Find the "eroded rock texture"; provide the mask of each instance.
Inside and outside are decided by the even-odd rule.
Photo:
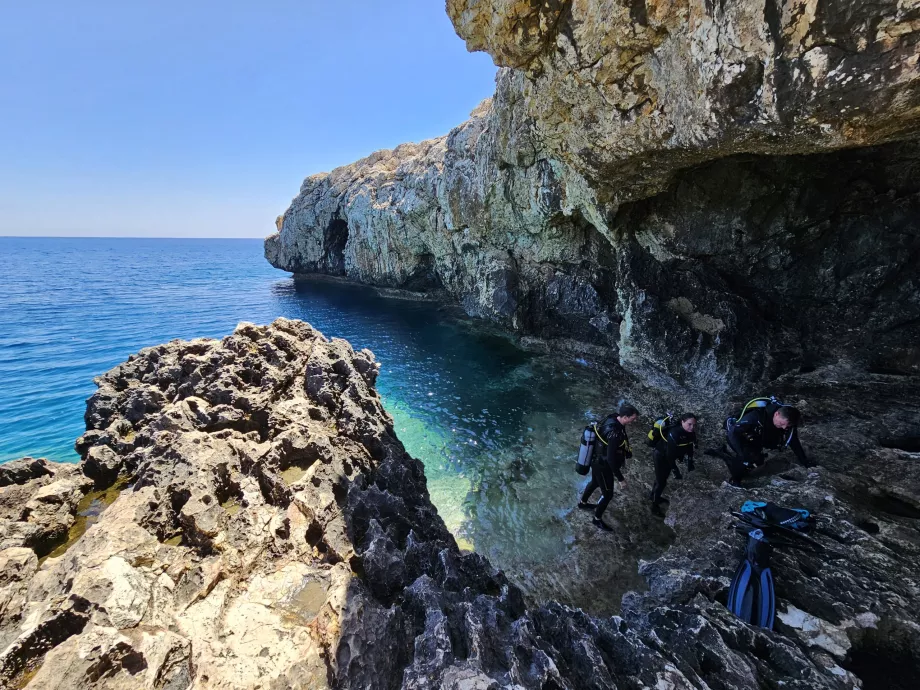
[[[75,521],[79,503],[92,483],[75,464],[50,462],[42,458],[25,458],[0,465],[0,550],[18,547],[25,547],[32,550],[39,556],[45,556],[58,544],[66,539],[69,530]]]
[[[674,171],[699,162],[736,153],[799,153],[878,144],[916,132],[920,82],[917,61],[920,24],[920,7],[913,1],[809,0],[571,0],[527,2],[512,0],[447,0],[447,9],[456,29],[471,50],[488,51],[498,65],[517,69],[523,113],[533,119],[535,135],[544,151],[576,169],[598,188],[601,201],[635,199],[659,191]]]
[[[880,477],[879,510],[858,512],[844,496],[827,494],[832,468],[808,474],[801,468],[764,482],[760,495],[805,505],[834,518],[819,537],[835,554],[826,560],[791,553],[778,556],[782,624],[772,633],[743,625],[720,605],[741,550],[726,517],[739,495],[703,482],[674,499],[670,519],[679,543],[663,558],[642,567],[652,589],[627,597],[622,617],[597,618],[556,603],[527,607],[518,589],[478,554],[461,553],[430,502],[421,463],[406,454],[374,389],[378,367],[370,351],[354,352],[344,340],[328,340],[305,323],[280,319],[267,327],[242,324],[224,340],[176,341],[142,351],[97,380],[100,390],[87,402],[87,432],[79,441],[84,473],[93,475],[97,487],[120,475],[131,483],[67,551],[40,564],[29,545],[0,549],[0,680],[5,687],[54,688],[457,688],[853,688],[860,682],[848,669],[874,679],[883,665],[889,681],[915,677],[918,666],[917,500],[910,452],[888,448],[874,455],[890,476]],[[826,410],[831,431],[865,439],[865,429],[841,406]],[[30,492],[53,485],[32,472],[6,487]],[[883,420],[898,439],[917,431],[893,410]],[[850,381],[870,410],[877,381]],[[829,384],[827,371],[813,374],[815,391]],[[835,448],[816,445],[817,458],[831,457]]]
[[[308,178],[265,246],[271,264],[296,273],[326,273],[380,286],[443,292],[472,315],[489,319],[520,333],[597,345],[628,368],[662,385],[701,384],[723,390],[798,366],[858,353],[866,366],[915,373],[920,366],[917,150],[920,5],[902,0],[878,3],[844,0],[630,2],[597,0],[523,2],[450,0],[446,9],[471,50],[488,50],[500,66],[495,95],[446,137],[376,153],[349,166]]]

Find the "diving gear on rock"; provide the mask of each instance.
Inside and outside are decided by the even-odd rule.
[[[741,508],[741,514],[749,519],[755,519],[769,525],[781,526],[801,532],[812,532],[816,524],[815,519],[808,510],[801,508],[786,508],[770,502],[746,501]]]
[[[748,536],[745,556],[736,571],[729,590],[727,605],[730,611],[746,622],[766,628],[772,628],[775,612],[775,598],[773,576],[769,563],[769,558],[774,547],[789,547],[832,555],[818,542],[805,534],[814,530],[818,520],[808,510],[800,508],[786,508],[770,502],[746,501],[739,512],[731,512],[737,521],[735,528]]]
[[[772,547],[761,529],[750,530],[745,556],[737,568],[729,589],[727,608],[745,622],[772,630],[775,614],[775,595],[773,577],[769,562]]]

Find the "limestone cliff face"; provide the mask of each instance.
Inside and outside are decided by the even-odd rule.
[[[715,390],[846,355],[871,368],[915,372],[920,366],[920,261],[917,128],[920,121],[920,5],[906,0],[876,3],[847,0],[621,2],[596,0],[532,2],[450,0],[446,8],[469,48],[489,51],[500,66],[495,96],[444,138],[382,151],[349,166],[308,178],[266,245],[266,256],[275,266],[298,273],[329,273],[376,285],[444,292],[472,315],[492,320],[520,333],[597,344],[627,367],[662,385],[704,385]]]
[[[345,276],[364,283],[421,290],[443,289],[460,301],[469,313],[527,330],[526,319],[536,311],[521,303],[539,296],[527,294],[529,285],[537,289],[552,281],[551,291],[578,294],[584,306],[572,313],[579,316],[598,311],[601,303],[590,282],[608,244],[582,215],[594,213],[594,208],[578,195],[591,193],[570,170],[538,157],[529,126],[515,127],[513,108],[497,108],[487,101],[474,112],[471,119],[443,138],[377,153],[350,166],[307,178],[291,207],[279,221],[280,233],[266,240],[266,256],[274,265],[297,273],[318,272]],[[515,94],[510,73],[498,83],[503,103]],[[576,318],[572,325],[587,334],[596,329]],[[549,274],[556,265],[566,272],[555,282]]]
[[[910,0],[722,0],[549,0],[530,2],[511,0],[447,0],[448,13],[470,49],[488,51],[498,65],[514,68],[520,73],[521,111],[531,118],[542,151],[572,166],[598,189],[600,201],[622,202],[660,191],[674,172],[696,163],[741,152],[768,154],[811,152],[883,143],[916,132],[920,90],[918,55],[920,5]]]

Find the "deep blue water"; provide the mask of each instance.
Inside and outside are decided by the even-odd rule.
[[[261,240],[76,239],[0,237],[0,462],[27,455],[77,461],[72,442],[82,433],[85,400],[94,390],[93,379],[143,347],[178,338],[225,336],[241,321],[266,323],[279,316],[304,319],[328,335],[346,338],[357,348],[370,347],[382,364],[378,387],[406,449],[425,463],[432,498],[451,530],[503,567],[556,554],[572,539],[566,523],[578,482],[571,466],[579,428],[598,401],[589,374],[576,364],[532,355],[433,304],[381,298],[369,288],[322,282],[298,283],[263,260]]]

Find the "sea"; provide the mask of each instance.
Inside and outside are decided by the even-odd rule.
[[[142,348],[178,338],[224,337],[242,321],[265,324],[280,316],[305,320],[328,336],[348,339],[355,348],[371,348],[382,366],[377,388],[407,450],[424,463],[432,500],[461,546],[483,553],[501,568],[518,568],[558,556],[574,538],[569,523],[581,480],[573,471],[579,433],[586,420],[606,412],[612,401],[599,393],[595,373],[581,361],[524,352],[509,339],[449,308],[432,303],[383,297],[370,287],[324,281],[295,281],[291,275],[273,268],[264,260],[261,239],[0,238],[0,463],[28,455],[75,463],[74,441],[84,430],[85,401],[94,391],[93,379]]]

